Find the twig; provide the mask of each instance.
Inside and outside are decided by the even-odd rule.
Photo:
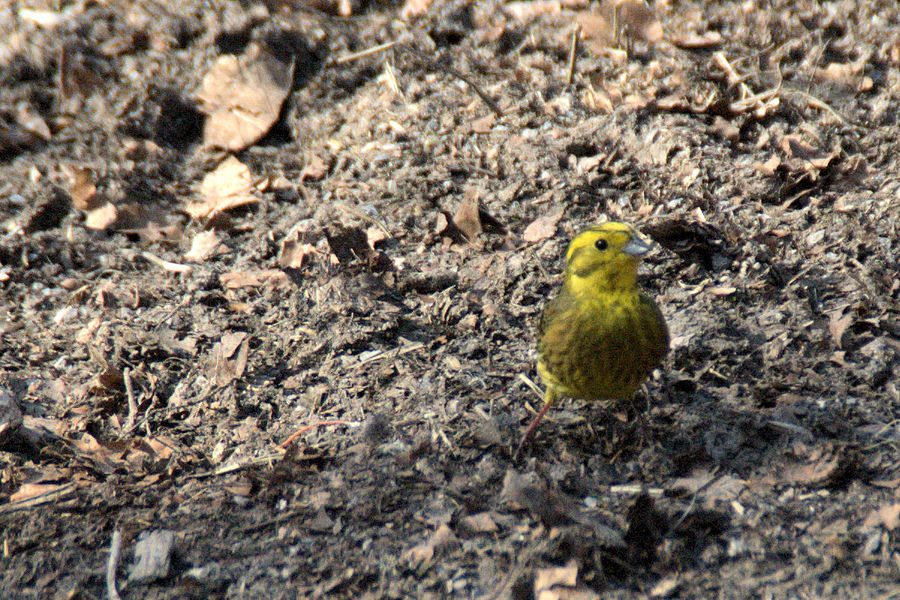
[[[126,390],[129,411],[124,430],[129,431],[134,427],[138,408],[138,406],[134,396],[133,386],[130,369],[126,367],[123,370],[123,378]]]
[[[113,533],[106,572],[106,583],[107,593],[109,600],[122,600],[116,588],[116,572],[121,554],[122,538],[121,530],[116,529]]]
[[[242,462],[234,462],[219,467],[214,470],[205,472],[187,475],[186,479],[200,479],[227,474],[238,471],[242,469],[254,466],[269,464],[284,457],[283,452],[249,459]]]
[[[296,431],[283,442],[277,446],[280,450],[285,448],[298,437],[304,433],[313,429],[323,426],[344,425],[350,427],[360,426],[358,422],[345,421],[341,420],[335,420],[331,421],[322,421],[305,426]]]
[[[29,498],[0,505],[0,514],[12,513],[17,511],[30,509],[36,506],[50,502],[64,501],[74,494],[76,487],[76,483],[65,483],[56,488]]]
[[[577,43],[581,28],[577,23],[574,29],[573,28],[570,50],[568,60],[568,68],[567,85],[572,85],[575,71],[575,61],[577,49]]]
[[[370,223],[378,228],[389,237],[394,237],[383,223],[370,215],[339,202],[336,202],[332,204],[339,209]]]
[[[665,490],[661,488],[650,488],[637,484],[618,484],[610,486],[609,491],[612,494],[634,495],[645,494],[653,498],[661,498],[665,492]]]
[[[151,263],[162,268],[167,271],[179,273],[185,273],[189,272],[193,269],[190,265],[186,265],[164,260],[146,251],[142,251],[139,255]]]
[[[414,343],[404,348],[387,351],[377,351],[373,354],[362,359],[360,361],[351,367],[355,369],[375,361],[387,358],[397,358],[410,352],[418,350],[424,347],[424,343]]]
[[[719,468],[715,468],[711,473],[712,477],[695,491],[688,506],[677,520],[669,527],[668,531],[671,532],[677,529],[685,520],[696,505],[699,495],[708,488],[720,478],[716,476]]]
[[[542,400],[544,399],[544,394],[542,390],[529,378],[525,375],[519,372],[518,378]]]
[[[412,48],[404,46],[398,46],[398,48],[408,53],[421,61],[425,62],[434,68],[459,79],[468,85],[471,90],[498,116],[502,116],[503,112],[495,102],[475,84],[465,76],[448,66],[436,61]]]
[[[364,50],[339,57],[333,61],[333,64],[341,64],[359,59],[360,58],[366,57],[391,48],[398,44],[398,41],[392,41],[369,48]]]
[[[795,89],[785,90],[786,95],[796,94],[805,101],[807,106],[811,108],[827,112],[836,118],[843,124],[847,124],[848,121],[833,108],[822,100],[810,94],[810,93]]]
[[[769,419],[764,422],[772,426],[780,428],[784,430],[802,435],[810,439],[814,438],[813,434],[808,429],[798,425],[773,419]]]

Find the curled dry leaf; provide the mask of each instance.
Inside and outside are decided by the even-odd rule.
[[[677,590],[680,584],[680,579],[676,576],[670,576],[662,579],[650,590],[650,598],[663,598],[667,597]]]
[[[218,58],[204,77],[196,94],[201,110],[208,115],[204,127],[203,135],[204,145],[223,148],[232,151],[244,149],[262,138],[277,120],[283,103],[290,91],[294,65],[282,62],[258,44],[252,44],[243,56],[225,55]]]

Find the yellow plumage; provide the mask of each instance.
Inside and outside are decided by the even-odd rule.
[[[531,424],[520,444],[520,449],[529,441],[544,414],[562,395],[591,400],[627,401],[667,353],[669,338],[666,324],[656,303],[637,288],[637,267],[641,256],[651,249],[628,224],[609,222],[586,229],[572,241],[567,251],[564,283],[560,294],[546,304],[538,329],[538,371],[546,387],[544,407]]]

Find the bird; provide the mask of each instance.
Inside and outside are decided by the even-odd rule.
[[[641,259],[651,248],[629,224],[611,221],[589,227],[574,238],[567,249],[564,279],[560,292],[545,304],[538,326],[538,351],[537,370],[545,387],[543,407],[528,427],[516,451],[516,458],[531,440],[542,418],[561,396],[590,400],[629,401],[640,386],[668,354],[669,334],[665,320],[655,301],[637,286],[637,270]]]

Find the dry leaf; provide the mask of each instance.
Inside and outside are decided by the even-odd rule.
[[[541,569],[537,570],[534,581],[534,596],[536,600],[595,600],[601,597],[595,592],[583,586],[576,587],[578,571],[577,561],[571,560],[565,566]]]
[[[20,486],[17,491],[12,494],[9,498],[9,502],[19,502],[45,494],[52,492],[64,486],[60,484],[27,483]]]
[[[562,8],[562,2],[558,0],[532,0],[530,1],[512,2],[501,5],[503,12],[512,18],[522,21],[526,21],[537,16],[552,15],[560,13]]]
[[[254,189],[252,177],[249,168],[233,156],[229,156],[216,169],[205,176],[199,190],[202,199],[191,201],[186,208],[186,212],[195,219],[201,219],[210,218],[217,213],[259,201],[250,193]]]
[[[262,138],[277,120],[283,103],[291,89],[294,64],[282,62],[258,44],[252,44],[242,56],[224,55],[218,58],[204,77],[196,95],[200,103],[201,110],[208,115],[204,125],[203,138],[205,146],[219,147],[232,151],[244,149]]]
[[[355,227],[345,227],[339,224],[326,229],[325,233],[328,244],[331,251],[340,263],[349,263],[355,260],[367,261],[374,251],[369,245],[367,234],[362,229]]]
[[[774,155],[764,163],[757,162],[753,164],[753,168],[766,175],[771,176],[775,174],[776,170],[781,165],[781,159],[776,155]]]
[[[425,14],[427,11],[433,0],[407,0],[400,12],[401,19],[406,20]]]
[[[435,552],[448,545],[456,540],[455,536],[449,526],[445,524],[441,524],[428,541],[415,546],[406,552],[404,556],[414,567],[417,571],[421,572],[430,567],[433,563]]]
[[[310,156],[300,175],[300,181],[317,181],[322,179],[328,172],[328,166],[323,159],[314,154]]]
[[[865,520],[863,525],[867,527],[875,527],[879,526],[884,527],[887,531],[892,531],[900,525],[900,503],[894,503],[885,505],[876,510],[872,511]]]
[[[603,88],[595,88],[589,85],[582,94],[581,101],[588,109],[605,114],[611,113],[621,100],[621,97],[618,100]]]
[[[707,291],[713,295],[722,297],[731,295],[737,291],[736,288],[729,286],[719,286],[717,287],[708,288]]]
[[[680,581],[678,577],[674,576],[670,576],[661,580],[650,590],[650,598],[665,598],[674,592],[680,586]]]
[[[498,527],[493,517],[491,512],[483,512],[465,516],[460,519],[460,525],[465,529],[473,533],[489,533],[497,531]]]
[[[249,346],[249,336],[244,332],[226,333],[212,350],[213,382],[218,386],[224,386],[241,377],[245,371],[248,358]]]
[[[845,307],[840,309],[831,311],[827,313],[829,317],[829,331],[837,348],[842,348],[842,338],[847,329],[853,322],[853,310],[843,312],[849,307]]]
[[[788,483],[806,485],[820,484],[825,482],[832,478],[838,471],[839,465],[839,456],[835,453],[825,455],[804,465],[791,466],[783,471],[782,479]]]
[[[616,16],[612,22],[621,24],[623,32],[631,37],[648,42],[656,42],[661,40],[663,36],[662,26],[656,15],[655,11],[641,0],[609,0],[606,4],[610,5],[613,12]]]
[[[62,168],[68,180],[68,190],[72,200],[73,205],[77,210],[89,211],[98,207],[102,200],[97,194],[97,189],[93,182],[93,175],[90,169],[83,167],[73,167],[65,165]]]
[[[281,268],[288,269],[286,268],[299,269],[307,262],[307,257],[316,253],[317,251],[314,245],[307,243],[302,243],[297,240],[286,240],[283,244],[278,259],[278,264]]]
[[[480,216],[478,195],[473,190],[467,190],[464,198],[458,207],[457,211],[453,218],[453,223],[457,229],[461,232],[470,243],[477,239],[478,235],[483,232]]]
[[[491,132],[495,118],[494,114],[492,113],[484,117],[477,119],[471,123],[472,132],[478,134],[486,134]]]
[[[195,262],[201,262],[215,255],[217,250],[220,248],[222,241],[216,230],[209,230],[197,234],[192,241],[191,248],[184,256],[184,260]]]
[[[101,206],[87,212],[85,220],[85,226],[90,229],[97,230],[105,230],[111,227],[117,222],[119,214],[115,206],[111,202],[107,202]]]
[[[603,0],[598,11],[582,11],[576,17],[581,30],[581,36],[590,51],[595,54],[604,54],[607,48],[620,46],[619,34],[623,34],[631,38],[653,43],[661,40],[663,36],[662,26],[653,9],[641,0]]]
[[[799,159],[805,162],[804,166],[806,170],[826,168],[835,157],[835,153],[827,153],[814,147],[803,140],[800,136],[794,134],[790,134],[783,137],[781,145],[782,149],[789,157]]]
[[[37,113],[33,111],[28,103],[22,103],[17,106],[15,116],[15,120],[20,128],[35,138],[35,141],[49,141],[52,136],[50,129],[42,117]]]
[[[719,32],[713,31],[708,31],[702,34],[692,32],[670,38],[670,42],[676,46],[685,49],[708,49],[716,47],[724,43],[724,38]]]
[[[262,269],[264,270],[246,271],[234,271],[220,275],[219,280],[221,285],[227,289],[238,289],[248,287],[259,287],[265,285],[275,288],[281,288],[290,286],[290,280],[285,272],[279,269]]]
[[[560,210],[553,213],[539,217],[527,226],[523,234],[524,241],[532,243],[544,240],[552,237],[556,232],[557,226],[564,212]]]
[[[851,63],[830,63],[823,68],[817,68],[814,73],[817,81],[826,81],[842,85],[854,89],[859,92],[865,92],[871,90],[874,84],[870,77],[860,75],[864,70],[866,65],[866,61],[858,61]]]

